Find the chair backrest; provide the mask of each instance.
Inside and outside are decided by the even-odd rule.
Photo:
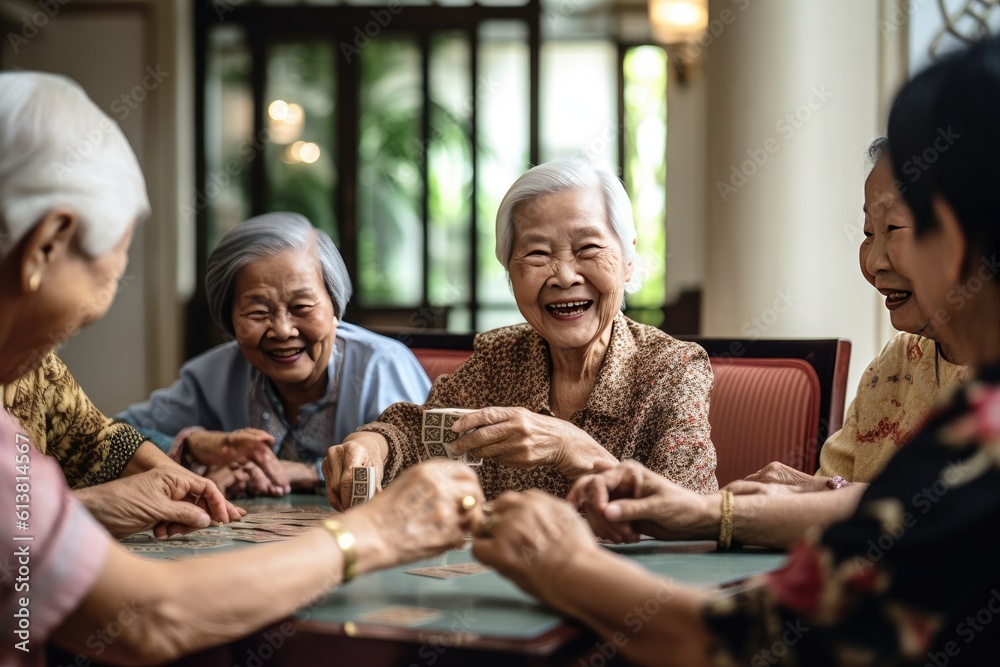
[[[750,474],[777,459],[811,474],[817,468],[819,447],[830,433],[839,429],[843,421],[850,342],[838,339],[751,340],[747,339],[724,339],[677,336],[681,339],[698,343],[708,352],[716,376],[709,417],[719,461],[717,473],[721,485]],[[433,382],[441,374],[454,372],[472,353],[474,334],[456,334],[433,330],[375,329],[378,333],[398,339],[411,349]]]
[[[796,359],[743,359],[713,364],[715,380],[710,407],[711,436],[717,452],[718,464],[716,475],[721,486],[758,470],[773,461],[780,461],[805,472],[815,472],[820,402],[820,383],[814,369],[804,361]]]
[[[377,333],[399,340],[408,346],[417,358],[432,382],[440,375],[454,372],[472,354],[473,348],[474,334],[456,334],[439,331],[426,331],[416,332],[394,329],[375,329]]]
[[[840,339],[800,339],[778,340],[721,339],[682,336],[678,338],[699,343],[708,353],[716,376],[709,417],[719,462],[717,473],[720,486],[755,472],[771,461],[780,461],[810,474],[814,473],[818,465],[819,450],[828,435],[842,427],[851,342]]]

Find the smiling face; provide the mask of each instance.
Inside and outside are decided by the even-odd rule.
[[[234,332],[241,351],[250,363],[274,382],[283,397],[298,396],[304,401],[318,399],[326,390],[327,369],[335,336],[337,323],[332,302],[323,282],[321,271],[312,247],[286,252],[253,262],[241,270],[235,282],[232,315]]]
[[[885,298],[885,306],[889,310],[892,324],[897,330],[919,334],[927,325],[929,316],[911,279],[919,273],[915,255],[915,233],[912,215],[894,185],[894,177],[889,156],[884,154],[877,162],[865,183],[864,228],[865,239],[860,246],[860,261],[863,275]]]
[[[511,284],[518,307],[527,322],[554,348],[584,350],[597,342],[608,343],[612,323],[622,304],[625,283],[631,276],[631,265],[625,265],[621,244],[608,223],[603,199],[597,189],[576,189],[540,197],[521,205],[514,218],[514,240],[509,269]]]

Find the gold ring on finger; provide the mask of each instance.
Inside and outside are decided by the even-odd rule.
[[[465,511],[469,511],[476,507],[477,501],[475,497],[471,495],[467,495],[462,498],[461,503],[461,508]]]

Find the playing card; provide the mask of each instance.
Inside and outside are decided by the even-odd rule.
[[[233,533],[232,539],[240,541],[259,543],[282,541],[288,538],[274,533],[252,530],[241,530]]]
[[[479,563],[463,563],[459,564],[452,564],[441,566],[449,570],[457,571],[472,575],[473,574],[481,574],[493,572],[495,571],[491,568]]]
[[[406,570],[405,573],[442,579],[460,578],[470,575],[467,573],[445,567],[424,567]]]
[[[362,622],[406,626],[423,624],[435,620],[441,616],[441,612],[434,609],[420,607],[400,606],[392,606],[363,614],[357,619]]]
[[[358,466],[352,468],[352,496],[351,505],[352,507],[368,501],[375,495],[375,468],[372,466]]]
[[[482,465],[482,458],[470,457],[466,454],[456,454],[452,451],[451,444],[463,434],[451,430],[451,426],[463,415],[474,410],[461,408],[434,408],[423,411],[422,434],[422,442],[427,458],[444,457],[459,460],[472,466]]]

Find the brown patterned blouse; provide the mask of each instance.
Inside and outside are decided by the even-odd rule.
[[[615,319],[604,363],[585,407],[572,415],[570,422],[586,432],[619,460],[633,459],[681,485],[701,493],[717,492],[716,453],[710,438],[708,416],[713,374],[706,352],[695,344],[678,341],[657,329],[631,321],[620,313]],[[482,333],[475,338],[473,355],[452,374],[440,376],[433,384],[425,406],[399,402],[386,409],[377,421],[357,429],[381,434],[390,442],[383,485],[425,457],[420,438],[422,409],[434,407],[482,408],[491,406],[524,407],[536,413],[554,416],[549,406],[551,361],[547,342],[526,323]],[[491,499],[508,490],[519,491],[535,487],[564,498],[572,483],[552,468],[520,470],[486,459],[478,470],[486,498]]]
[[[38,451],[57,460],[71,488],[77,489],[110,481],[119,477],[144,439],[133,427],[105,416],[89,399],[54,351],[47,355],[38,369],[7,385],[0,385],[0,397],[10,413],[18,419]]]

